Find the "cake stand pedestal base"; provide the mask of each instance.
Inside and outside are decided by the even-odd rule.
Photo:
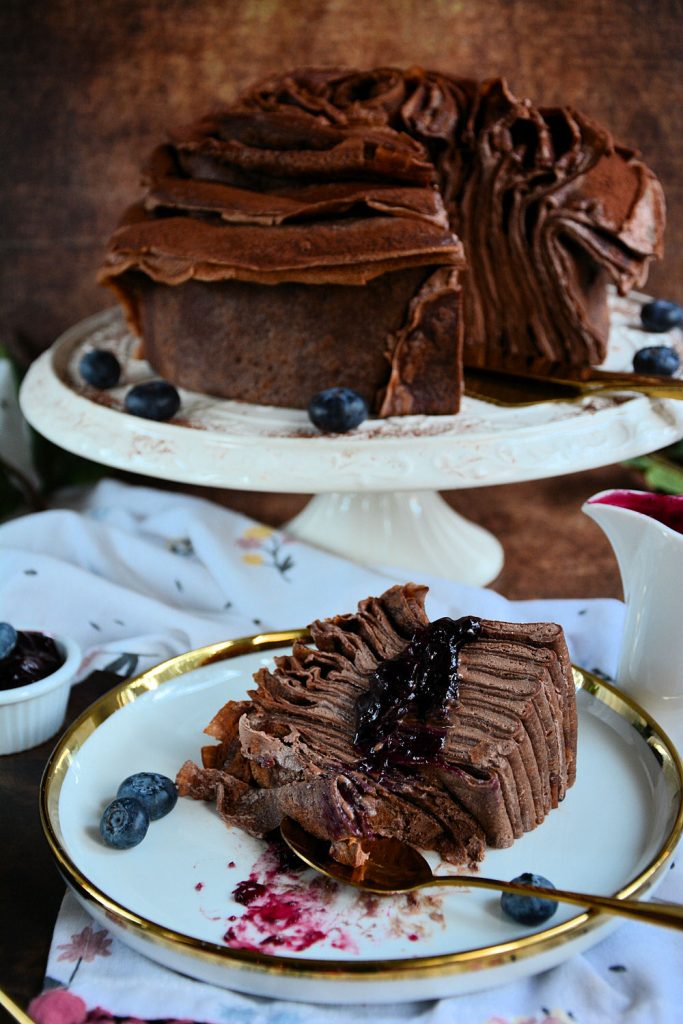
[[[502,545],[491,533],[461,516],[435,491],[401,491],[397,492],[334,492],[314,496],[304,509],[284,529],[296,538],[363,564],[392,566],[416,573],[427,572],[476,586],[483,586],[493,581],[502,569],[504,558]]]

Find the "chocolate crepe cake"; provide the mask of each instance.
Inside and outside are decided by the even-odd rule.
[[[181,768],[176,781],[181,795],[215,802],[222,819],[258,837],[266,836],[287,816],[315,835],[330,842],[333,856],[349,864],[363,862],[362,839],[380,836],[397,838],[456,863],[477,863],[488,846],[505,847],[544,820],[574,782],[576,769],[576,711],[573,675],[561,626],[546,623],[522,625],[474,618],[428,620],[424,608],[427,587],[407,583],[361,602],[356,613],[314,622],[309,629],[313,643],[296,642],[290,655],[275,658],[275,668],[258,670],[249,700],[227,702],[204,731],[220,742],[202,749],[203,768],[188,760]]]
[[[516,98],[501,79],[479,83],[421,69],[382,68],[364,72],[341,69],[305,69],[271,77],[248,91],[236,103],[176,133],[150,157],[145,173],[146,195],[126,213],[111,241],[100,281],[114,288],[142,342],[142,352],[158,373],[181,387],[250,402],[305,408],[316,391],[333,385],[355,388],[378,416],[456,413],[462,389],[462,361],[469,365],[508,368],[583,367],[605,359],[608,327],[605,286],[612,281],[622,293],[644,282],[650,260],[661,253],[665,203],[657,180],[632,151],[615,143],[608,131],[571,108],[544,108]]]

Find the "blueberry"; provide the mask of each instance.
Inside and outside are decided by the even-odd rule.
[[[345,433],[355,428],[367,418],[369,413],[366,401],[358,392],[346,387],[332,387],[321,391],[314,395],[309,404],[308,411],[309,418],[318,429],[327,433]]]
[[[683,322],[683,308],[677,303],[666,300],[656,300],[645,304],[641,308],[641,322],[646,330],[656,333],[662,333],[670,330],[675,327],[680,326]]]
[[[644,347],[635,353],[633,360],[633,367],[635,372],[643,374],[666,376],[670,376],[678,370],[680,363],[680,359],[677,353],[673,348],[664,345]]]
[[[105,809],[100,822],[100,833],[105,843],[110,846],[119,849],[127,849],[138,845],[144,838],[147,832],[149,824],[149,815],[139,800],[128,797],[114,799]]]
[[[535,896],[520,895],[504,892],[501,896],[501,906],[504,913],[516,922],[526,925],[534,925],[543,923],[553,916],[558,906],[557,901]],[[555,888],[553,884],[542,876],[526,872],[514,878],[512,882],[528,885],[541,886],[548,888]]]
[[[16,647],[18,636],[16,629],[10,624],[6,622],[0,622],[0,660],[9,656]]]
[[[105,389],[116,386],[119,382],[121,366],[118,360],[114,354],[108,351],[95,349],[85,354],[79,362],[79,372],[84,380],[95,387]]]
[[[136,385],[129,390],[125,398],[124,405],[127,412],[140,417],[158,421],[169,420],[180,408],[180,397],[175,387],[166,381],[157,380]]]
[[[123,781],[117,790],[117,798],[130,797],[140,802],[144,807],[151,821],[159,819],[169,813],[175,805],[177,800],[177,790],[174,782],[166,776],[151,772],[141,772],[130,776]]]

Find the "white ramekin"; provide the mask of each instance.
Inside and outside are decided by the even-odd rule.
[[[53,634],[47,634],[52,636],[60,652],[65,658],[64,662],[56,671],[36,682],[6,690],[0,690],[0,755],[16,753],[38,745],[50,738],[58,731],[64,720],[72,681],[81,661],[80,647],[71,638]],[[31,627],[16,627],[29,632]]]

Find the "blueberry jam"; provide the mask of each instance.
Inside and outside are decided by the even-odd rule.
[[[64,660],[52,638],[39,632],[18,630],[16,634],[16,642],[0,661],[0,690],[8,690],[36,682],[53,673],[63,664]]]
[[[438,762],[445,741],[449,710],[458,699],[459,680],[458,669],[459,652],[463,644],[476,640],[481,630],[481,620],[470,615],[455,620],[447,617],[441,618],[416,631],[403,652],[394,658],[380,662],[371,678],[369,689],[356,700],[356,729],[353,746],[365,756],[364,767],[368,770],[383,770],[393,765],[412,765]]]
[[[266,886],[258,882],[251,880],[246,880],[239,883],[235,888],[232,893],[234,900],[239,903],[246,906],[267,893]]]
[[[590,499],[590,503],[606,504],[631,510],[648,516],[660,522],[676,532],[683,534],[683,496],[659,494],[659,493],[622,490],[613,490],[598,498]]]

